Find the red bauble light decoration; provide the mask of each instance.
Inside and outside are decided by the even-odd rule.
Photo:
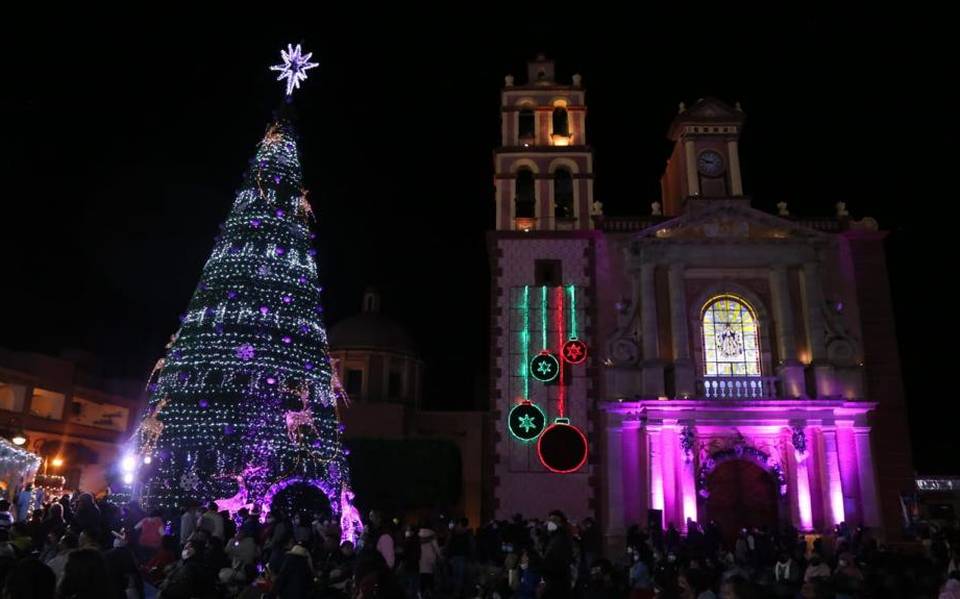
[[[564,361],[570,364],[581,364],[586,360],[587,354],[587,345],[582,341],[573,337],[564,344],[561,353]]]
[[[568,418],[558,418],[554,423],[541,433],[537,445],[538,456],[542,464],[549,470],[555,473],[569,473],[577,471],[586,463],[588,455],[588,440],[580,429],[570,424]]]

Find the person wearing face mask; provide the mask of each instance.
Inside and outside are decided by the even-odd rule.
[[[653,596],[653,586],[649,566],[642,560],[640,551],[635,547],[630,547],[627,552],[630,564],[629,569],[629,586],[632,593],[631,597],[636,597]]]
[[[202,561],[202,556],[205,548],[204,544],[197,540],[190,540],[184,547],[181,553],[181,559],[174,567],[161,586],[159,599],[189,599],[195,597],[205,597],[213,592],[214,582],[214,574],[207,569]]]
[[[811,557],[809,564],[804,574],[804,582],[811,581],[820,578],[829,578],[831,573],[829,565],[827,565],[819,554],[815,553]]]
[[[542,572],[544,583],[543,598],[565,598],[571,596],[571,571],[570,567],[573,560],[573,550],[572,541],[566,526],[567,522],[563,512],[556,510],[550,513],[546,525],[547,536],[543,559]]]
[[[512,582],[511,587],[515,592],[514,599],[535,599],[537,596],[537,591],[540,586],[541,578],[531,558],[531,554],[528,550],[524,550],[519,557],[518,564],[517,574],[515,578]]]

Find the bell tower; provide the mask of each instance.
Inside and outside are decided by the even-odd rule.
[[[668,216],[676,216],[683,212],[689,199],[734,199],[743,197],[743,191],[738,150],[738,141],[745,116],[737,103],[734,107],[714,98],[699,99],[689,110],[682,102],[667,134],[675,145],[661,180],[664,214]]]
[[[527,82],[516,85],[513,75],[507,75],[501,95],[501,146],[494,151],[496,219],[495,229],[499,231],[566,230],[593,229],[591,215],[599,211],[599,204],[595,209],[593,198],[593,155],[586,138],[584,93],[580,75],[573,75],[569,84],[556,81],[554,62],[541,55],[527,64]]]

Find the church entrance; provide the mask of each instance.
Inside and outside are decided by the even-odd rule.
[[[719,524],[724,541],[732,544],[741,529],[767,526],[772,530],[776,530],[778,521],[778,496],[776,482],[770,474],[753,462],[739,459],[719,463],[706,480],[709,495],[705,502],[705,521],[714,520]]]

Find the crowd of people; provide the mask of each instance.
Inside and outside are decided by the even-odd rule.
[[[0,499],[0,599],[251,599],[272,598],[505,599],[568,598],[585,599],[671,597],[696,599],[892,597],[960,599],[960,536],[955,528],[932,530],[912,550],[887,548],[862,530],[840,525],[831,536],[804,536],[793,530],[743,529],[733,539],[714,524],[686,523],[684,534],[672,523],[666,530],[631,527],[626,534],[626,552],[616,556],[604,555],[605,540],[592,518],[574,523],[558,510],[536,520],[518,516],[471,529],[466,519],[439,517],[413,523],[372,511],[356,544],[341,537],[337,521],[328,515],[247,511],[234,514],[218,511],[215,503],[186,505],[176,514],[144,509],[135,501],[122,504],[83,492],[44,501],[28,488],[13,502]]]

